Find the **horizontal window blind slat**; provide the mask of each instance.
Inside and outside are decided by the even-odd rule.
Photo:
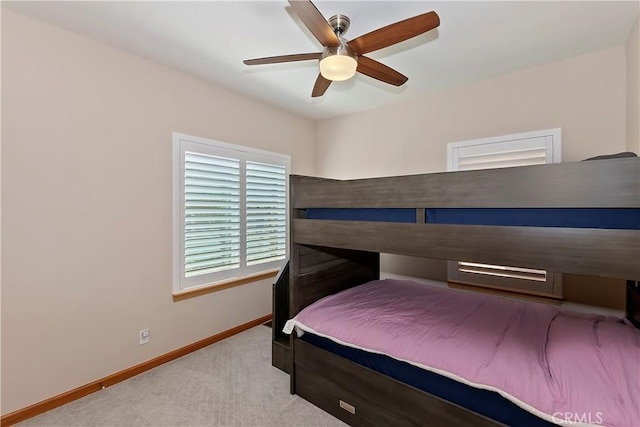
[[[269,222],[265,221],[253,223],[247,223],[247,231],[248,235],[258,234],[263,233],[281,232],[282,228],[284,228],[286,224],[285,220],[277,222]]]
[[[232,159],[218,156],[214,156],[203,154],[198,154],[190,152],[185,152],[185,164],[196,163],[204,166],[205,167],[217,167],[237,168],[239,164],[239,159]]]
[[[252,266],[271,262],[280,261],[285,259],[285,255],[281,255],[279,256],[272,257],[270,258],[266,258],[258,260],[249,260],[247,263],[248,266]]]
[[[490,152],[483,152],[475,154],[469,153],[468,154],[461,151],[459,155],[459,159],[468,162],[493,161],[497,160],[501,161],[510,159],[517,160],[525,158],[532,158],[539,157],[546,154],[546,146],[536,147],[521,149],[517,149],[497,150]]]
[[[247,179],[248,183],[257,184],[263,183],[280,186],[286,184],[285,179],[285,174],[267,173],[261,173],[263,172],[256,173],[250,169],[250,165],[247,168]]]
[[[247,240],[259,240],[263,239],[272,238],[269,236],[277,236],[279,239],[285,235],[285,226],[281,227],[273,227],[269,229],[255,229],[250,231],[247,236]]]
[[[198,248],[190,248],[185,250],[185,259],[188,264],[193,262],[221,258],[217,255],[224,253],[228,253],[233,251],[235,253],[239,253],[240,247],[236,244],[229,245],[219,244],[217,245],[209,246],[205,246]],[[211,256],[215,252],[217,256]]]
[[[191,255],[204,253],[205,251],[214,252],[225,250],[228,248],[240,248],[237,236],[232,236],[228,237],[205,239],[200,239],[193,241],[188,241],[185,247],[185,254]]]
[[[208,197],[214,197],[218,199],[233,201],[239,201],[239,197],[240,193],[239,189],[227,188],[217,188],[216,191],[212,191],[212,188],[208,186],[185,186],[185,200],[192,200],[197,199],[205,195]]]
[[[284,198],[280,200],[276,198],[262,197],[264,198],[253,198],[247,200],[247,207],[248,209],[268,207],[274,207],[278,209],[285,209],[286,205],[286,201]]]
[[[218,209],[235,209],[237,206],[237,202],[229,201],[198,200],[185,200],[185,207],[187,208]]]
[[[195,241],[204,239],[225,238],[235,238],[240,235],[240,227],[238,223],[228,226],[208,227],[204,227],[199,224],[193,225],[185,231],[185,241]]]
[[[202,257],[194,257],[193,261],[190,260],[186,263],[187,271],[194,271],[205,268],[216,268],[220,267],[224,265],[228,265],[237,264],[239,261],[239,251],[235,251],[237,252],[227,254],[226,256],[219,256],[206,258]]]
[[[210,225],[213,227],[220,226],[238,224],[238,219],[236,215],[217,215],[207,216],[201,215],[197,217],[190,217],[185,219],[185,224],[190,225]]]
[[[277,203],[282,203],[287,202],[283,192],[267,191],[263,190],[255,191],[248,190],[250,191],[246,201],[253,203],[271,203],[273,200]],[[263,200],[268,199],[270,200]]]
[[[221,194],[209,193],[206,192],[202,193],[190,193],[185,195],[185,203],[188,205],[198,203],[206,203],[207,205],[232,206],[236,206],[240,199],[239,194]]]
[[[220,263],[213,265],[202,265],[192,269],[187,269],[185,272],[185,277],[192,277],[224,271],[239,268],[240,265],[238,257],[225,263]]]
[[[188,224],[185,228],[185,232],[187,237],[196,236],[207,235],[211,233],[222,232],[236,232],[239,234],[240,230],[239,223],[231,223],[227,224],[222,224],[214,226],[207,224]]]
[[[200,207],[185,207],[185,214],[189,217],[197,221],[199,217],[203,219],[213,217],[213,218],[217,217],[226,218],[230,217],[239,218],[240,212],[239,207],[230,207],[221,206],[219,207],[204,208]]]
[[[248,216],[254,215],[258,215],[266,212],[274,214],[280,214],[285,211],[286,205],[272,205],[266,204],[262,206],[255,206],[247,207],[247,212]]]
[[[185,184],[189,186],[200,186],[239,189],[239,186],[237,176],[229,175],[224,175],[214,176],[216,175],[207,176],[203,174],[195,174],[188,170],[186,172]]]
[[[254,172],[267,172],[276,173],[284,176],[285,172],[285,168],[283,166],[263,163],[251,162],[247,162],[247,170]]]
[[[285,254],[285,247],[270,250],[264,249],[264,250],[247,253],[247,259],[251,261],[255,261],[255,260],[271,258],[281,256]]]
[[[261,212],[247,215],[247,221],[253,224],[260,222],[270,223],[282,221],[285,221],[286,217],[283,213],[273,210],[271,211]]]
[[[195,264],[202,262],[215,263],[225,258],[239,256],[239,246],[233,247],[229,247],[219,246],[218,250],[214,253],[215,252],[204,253],[206,252],[190,254],[190,253],[185,255],[185,259],[188,267]]]
[[[247,264],[256,265],[262,263],[269,262],[280,259],[284,259],[285,255],[284,250],[279,253],[270,253],[262,254],[256,257],[248,256],[247,259]]]
[[[247,242],[247,251],[249,252],[252,248],[271,247],[285,247],[281,239],[281,236],[276,235],[266,239],[252,240]]]
[[[247,202],[256,203],[264,202],[277,203],[286,203],[286,194],[284,190],[278,191],[267,192],[261,195],[262,191],[250,191],[247,195]]]
[[[491,168],[491,165],[496,164],[502,165],[503,164],[513,166],[517,166],[531,164],[540,164],[541,160],[544,164],[545,158],[544,152],[540,156],[530,156],[519,158],[494,158],[472,159],[461,159],[459,162],[459,166],[478,166],[483,165],[487,168]]]
[[[283,199],[286,200],[286,195],[283,186],[282,188],[263,186],[259,188],[256,187],[252,188],[247,185],[247,198],[253,202],[255,197],[259,197],[273,199],[282,201]]]
[[[540,164],[545,164],[544,158],[541,158],[536,161],[532,161],[532,159],[524,159],[518,162],[513,161],[497,162],[475,164],[463,165],[459,165],[458,170],[463,171],[485,169],[491,169],[511,167],[522,166],[526,166]]]

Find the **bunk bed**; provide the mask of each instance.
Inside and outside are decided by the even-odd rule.
[[[479,390],[446,377],[410,370],[393,377],[384,369],[375,367],[388,362],[386,354],[374,354],[375,361],[363,363],[362,349],[341,346],[334,340],[308,333],[285,335],[280,332],[287,319],[295,319],[307,307],[343,292],[356,292],[367,283],[379,284],[380,253],[497,264],[627,280],[627,318],[638,326],[640,294],[640,158],[624,158],[489,170],[403,176],[342,181],[292,175],[290,182],[291,225],[290,232],[290,259],[274,290],[274,323],[273,364],[291,374],[291,391],[351,425],[425,425],[442,426],[549,425],[549,419],[545,421],[489,390]],[[569,418],[559,418],[560,423],[573,421]],[[599,424],[598,419],[580,422]],[[430,386],[421,388],[420,380]]]

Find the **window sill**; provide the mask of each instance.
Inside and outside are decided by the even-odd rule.
[[[240,278],[237,278],[220,282],[214,284],[174,293],[173,296],[173,301],[176,302],[223,290],[271,278],[276,277],[279,270],[271,270]]]

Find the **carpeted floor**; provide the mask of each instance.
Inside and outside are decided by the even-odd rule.
[[[83,398],[18,424],[19,427],[80,426],[143,426],[148,427],[177,426],[259,426],[263,427],[280,426],[345,426],[345,424],[297,396],[289,394],[289,376],[271,366],[271,330],[264,326],[258,326],[242,333]]]

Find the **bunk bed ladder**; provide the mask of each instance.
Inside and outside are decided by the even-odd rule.
[[[273,285],[272,292],[272,310],[273,314],[272,323],[272,365],[287,373],[290,373],[291,358],[290,357],[290,337],[282,332],[285,324],[288,319],[289,309],[289,279],[290,273],[289,265],[290,261],[288,259],[279,272]]]

